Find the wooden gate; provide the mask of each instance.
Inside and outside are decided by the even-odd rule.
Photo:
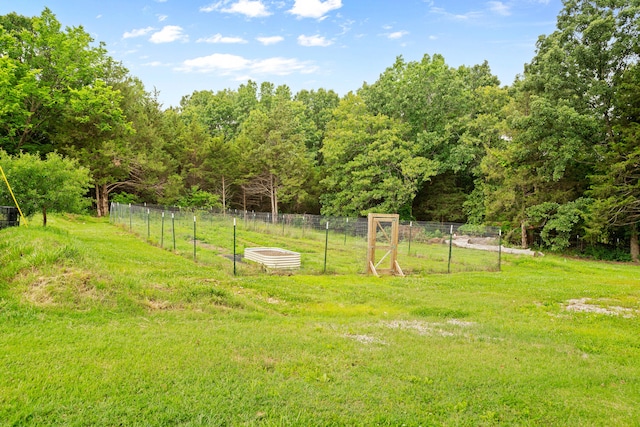
[[[399,231],[399,214],[379,214],[369,213],[368,218],[368,240],[367,269],[368,273],[379,277],[379,273],[386,272],[404,277],[404,275],[397,261],[397,251]],[[376,261],[376,249],[381,249],[386,250],[385,254],[380,260]],[[390,268],[386,269],[380,269],[379,265],[388,258],[389,260]],[[382,242],[378,243],[378,234],[380,234]]]

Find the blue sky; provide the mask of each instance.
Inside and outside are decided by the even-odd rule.
[[[401,54],[407,61],[420,60],[424,54],[442,54],[450,66],[473,65],[486,60],[503,85],[509,85],[533,56],[538,35],[554,32],[557,15],[563,6],[561,0],[447,1],[427,0],[8,0],[0,0],[0,14],[15,12],[28,16],[38,15],[48,6],[64,26],[82,26],[97,41],[105,42],[110,55],[121,62],[151,90],[156,88],[165,107],[178,104],[182,96],[200,90],[234,89],[249,79],[289,85],[294,93],[301,89],[332,89],[343,95],[362,86],[363,82],[373,83]]]

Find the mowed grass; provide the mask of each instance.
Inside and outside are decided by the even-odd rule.
[[[326,231],[323,223],[321,231],[307,225],[303,227],[286,222],[271,223],[253,219],[250,212],[246,218],[240,213],[236,218],[236,254],[242,255],[246,247],[277,247],[301,253],[301,274],[357,274],[366,272],[367,258],[367,241],[366,230],[359,230],[356,234],[352,228],[334,224]],[[234,217],[229,215],[212,214],[206,211],[197,211],[194,225],[194,212],[165,212],[165,217],[161,217],[162,211],[136,207],[130,217],[126,209],[111,220],[122,229],[137,235],[152,244],[197,259],[200,264],[215,264],[221,254],[232,258],[234,247]],[[403,271],[408,274],[422,274],[471,271],[495,271],[499,269],[499,253],[459,248],[454,245],[450,252],[448,236],[439,235],[440,239],[427,238],[421,228],[415,227],[413,242],[407,236],[398,243],[397,258]],[[390,256],[386,256],[388,240],[384,233],[379,232],[375,262],[380,270],[391,269]],[[242,275],[261,274],[261,270],[238,264],[236,270]],[[194,249],[194,234],[196,243]]]
[[[535,258],[504,257],[503,271],[430,275],[416,267],[415,274],[404,278],[326,274],[277,275],[248,270],[234,278],[230,259],[208,253],[206,262],[190,260],[188,248],[174,252],[152,245],[123,229],[94,218],[56,216],[46,229],[34,226],[0,230],[0,425],[238,425],[242,426],[319,425],[563,425],[637,425],[640,415],[640,288],[637,266],[586,262],[553,257]]]

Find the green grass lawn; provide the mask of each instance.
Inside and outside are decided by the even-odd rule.
[[[241,215],[237,218],[236,237],[236,253],[241,255],[246,247],[277,247],[301,253],[301,274],[321,274],[326,272],[340,275],[366,273],[367,255],[366,229],[354,234],[353,229],[330,229],[327,234],[324,227],[320,230],[308,226],[302,227],[282,222],[273,224],[251,219],[250,212],[246,219]],[[196,258],[201,265],[216,265],[220,254],[233,257],[233,217],[201,211],[195,213],[197,219],[194,231],[194,213],[187,211],[175,212],[175,218],[171,218],[172,213],[166,212],[163,220],[160,210],[150,210],[139,206],[134,208],[131,217],[127,211],[112,219],[121,229],[137,235],[152,244],[181,254],[192,259]],[[411,275],[420,274],[471,271],[498,271],[499,253],[453,247],[449,258],[448,236],[441,236],[440,243],[434,243],[427,239],[409,241],[405,239],[399,242],[397,254],[399,263],[404,272]],[[382,259],[387,251],[379,247],[376,254],[376,262],[381,261],[379,269],[390,269],[389,257]],[[261,270],[241,265],[239,271],[243,275],[261,274]],[[387,243],[381,234],[379,246]],[[196,244],[194,249],[194,232],[196,237]]]
[[[579,261],[552,256],[541,258],[505,256],[502,271],[430,274],[426,258],[408,257],[405,263],[413,262],[410,276],[373,278],[359,273],[322,275],[318,261],[294,275],[269,274],[244,263],[237,278],[232,275],[232,261],[202,246],[194,263],[186,235],[175,252],[147,243],[145,237],[95,218],[54,216],[46,229],[34,226],[0,230],[0,425],[238,425],[242,426],[319,425],[563,425],[638,425],[640,416],[640,283],[637,266]],[[335,250],[335,270],[347,269],[348,260],[361,255]],[[228,249],[210,233],[200,243]],[[246,232],[241,244],[259,243],[259,235]],[[317,247],[298,241],[300,251],[317,251]]]

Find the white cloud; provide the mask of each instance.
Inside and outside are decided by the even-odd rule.
[[[228,75],[241,72],[241,76],[253,74],[288,75],[297,72],[303,74],[308,74],[316,71],[317,67],[309,62],[305,62],[290,58],[275,57],[259,60],[251,60],[240,56],[228,54],[215,54],[196,58],[184,61],[182,65],[176,70],[186,72],[213,73],[218,73],[224,75]]]
[[[242,38],[238,37],[225,37],[218,33],[210,37],[206,38],[201,38],[196,41],[199,43],[215,43],[236,44],[243,44],[248,42]]]
[[[169,18],[168,17],[167,15],[157,15],[159,23],[160,22],[162,22]]]
[[[390,39],[399,39],[405,36],[405,35],[409,35],[407,31],[397,31],[395,32],[390,33],[386,36]]]
[[[176,41],[188,41],[188,35],[184,34],[182,27],[170,25],[172,26],[166,26],[161,30],[153,34],[149,40],[153,43],[168,43]]]
[[[140,29],[135,29],[129,32],[125,32],[122,37],[124,38],[122,39],[133,38],[143,36],[155,30],[153,27],[148,27]]]
[[[257,37],[256,40],[260,42],[262,44],[266,46],[276,44],[283,41],[285,37],[279,36],[272,36],[268,37]]]
[[[319,0],[295,0],[294,6],[288,12],[300,18],[307,18],[324,19],[326,14],[331,11],[342,7],[342,0],[327,0],[323,1]]]
[[[223,3],[221,2],[216,2],[218,3],[213,3],[207,6],[204,6],[200,7],[199,11],[208,13],[211,12],[218,10],[219,10]]]
[[[251,18],[256,17],[263,17],[271,15],[267,10],[261,0],[240,0],[236,3],[232,4],[230,8],[224,9],[221,11],[228,13],[239,13]]]
[[[310,36],[300,35],[298,38],[298,44],[302,46],[309,47],[326,47],[334,43],[333,42],[324,38],[324,37],[317,35]]]
[[[342,31],[339,35],[338,33],[339,36],[344,35],[349,32],[352,28],[353,24],[355,24],[355,21],[351,20],[347,20],[342,23],[338,25],[342,28]]]
[[[294,72],[299,72],[303,74],[309,74],[316,71],[317,67],[310,65],[310,63],[298,61],[297,59],[292,59],[279,57],[275,57],[257,61],[252,64],[252,71],[261,74],[284,75],[288,75]]]
[[[486,4],[488,4],[490,10],[498,15],[507,16],[511,15],[510,6],[500,1],[490,1]]]
[[[144,66],[155,67],[159,67],[164,65],[162,62],[158,61],[153,61],[151,62],[150,62],[142,64]]]
[[[446,18],[458,21],[467,21],[482,18],[483,15],[482,12],[472,11],[462,14],[456,14],[448,12],[444,9],[440,7],[431,7],[430,11],[431,13],[444,16]]]
[[[208,56],[200,57],[184,61],[182,67],[179,68],[180,71],[184,71],[209,72],[220,71],[224,72],[245,70],[250,67],[251,61],[236,55],[226,54],[214,54]]]
[[[239,0],[228,7],[224,7],[231,2],[228,0],[223,0],[200,8],[200,11],[207,12],[219,11],[225,13],[236,13],[244,15],[250,18],[263,17],[270,16],[271,14],[261,0]]]
[[[236,76],[232,79],[238,82],[246,82],[250,80],[256,80],[255,78],[250,75],[240,75]]]

